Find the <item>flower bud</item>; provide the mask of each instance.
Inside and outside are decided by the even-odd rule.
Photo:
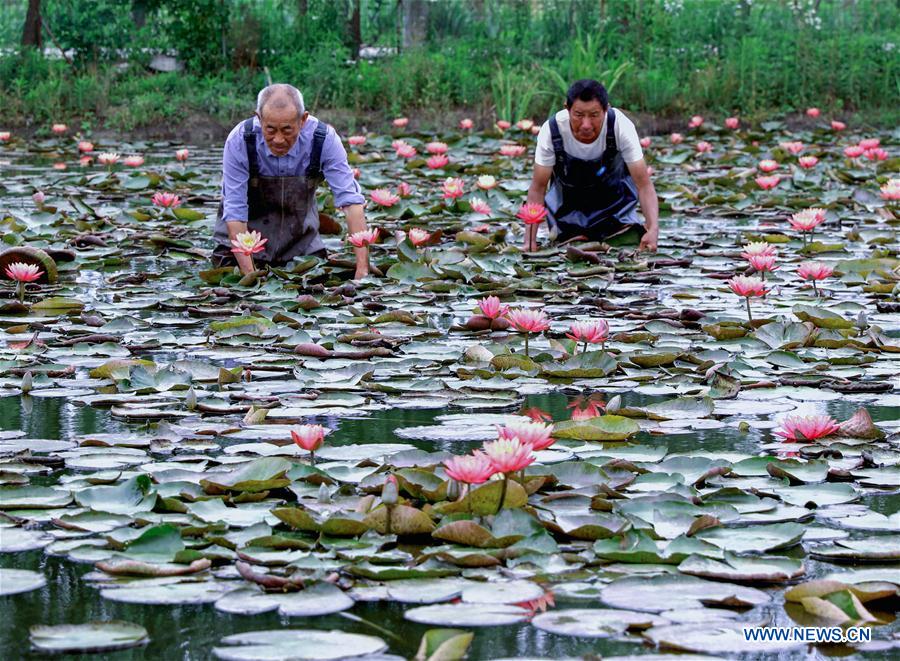
[[[385,480],[382,490],[381,499],[385,505],[394,505],[398,503],[399,495],[398,484],[395,476],[391,475],[388,475]]]

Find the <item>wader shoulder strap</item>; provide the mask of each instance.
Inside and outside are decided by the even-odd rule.
[[[563,174],[566,169],[566,156],[564,148],[563,141],[555,115],[550,118],[549,123],[552,145],[554,150],[555,160],[554,170]]]
[[[248,160],[248,166],[249,176],[251,179],[259,176],[258,156],[256,146],[256,139],[257,133],[254,129],[253,124],[253,118],[249,118],[243,124],[243,136],[245,143],[245,147]]]
[[[320,120],[314,133],[312,146],[309,165],[306,171],[306,177],[313,179],[320,178],[322,174],[321,165],[321,156],[324,142],[327,135],[328,125]]]
[[[615,134],[615,113],[612,107],[610,107],[607,112],[607,124],[606,145],[605,149],[611,153],[618,151]]]

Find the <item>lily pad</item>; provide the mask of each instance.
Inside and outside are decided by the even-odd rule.
[[[149,641],[147,630],[142,626],[129,622],[117,620],[110,620],[77,624],[49,625],[35,625],[30,628],[30,640],[33,647],[41,652],[64,653],[87,653],[106,652],[134,647],[145,644]]]

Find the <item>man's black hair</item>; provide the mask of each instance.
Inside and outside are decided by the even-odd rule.
[[[586,102],[598,100],[603,110],[607,110],[609,106],[607,90],[601,83],[593,79],[581,79],[572,84],[567,93],[566,105],[569,109],[573,104],[575,100],[580,100]]]

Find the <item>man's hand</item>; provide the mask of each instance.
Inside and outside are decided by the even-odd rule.
[[[638,249],[640,251],[644,251],[655,252],[657,249],[659,231],[657,226],[650,229],[648,229],[642,237]]]
[[[547,189],[554,168],[535,164],[532,179],[526,198],[526,202],[544,205]],[[524,252],[533,252],[538,250],[537,233],[538,235],[538,224],[525,226]]]
[[[366,224],[364,212],[364,208],[362,204],[355,204],[347,206],[343,210],[347,218],[348,233],[352,234],[366,229]],[[369,263],[369,251],[367,247],[354,248],[354,252],[356,264],[355,280],[359,280],[367,276],[370,270]]]

